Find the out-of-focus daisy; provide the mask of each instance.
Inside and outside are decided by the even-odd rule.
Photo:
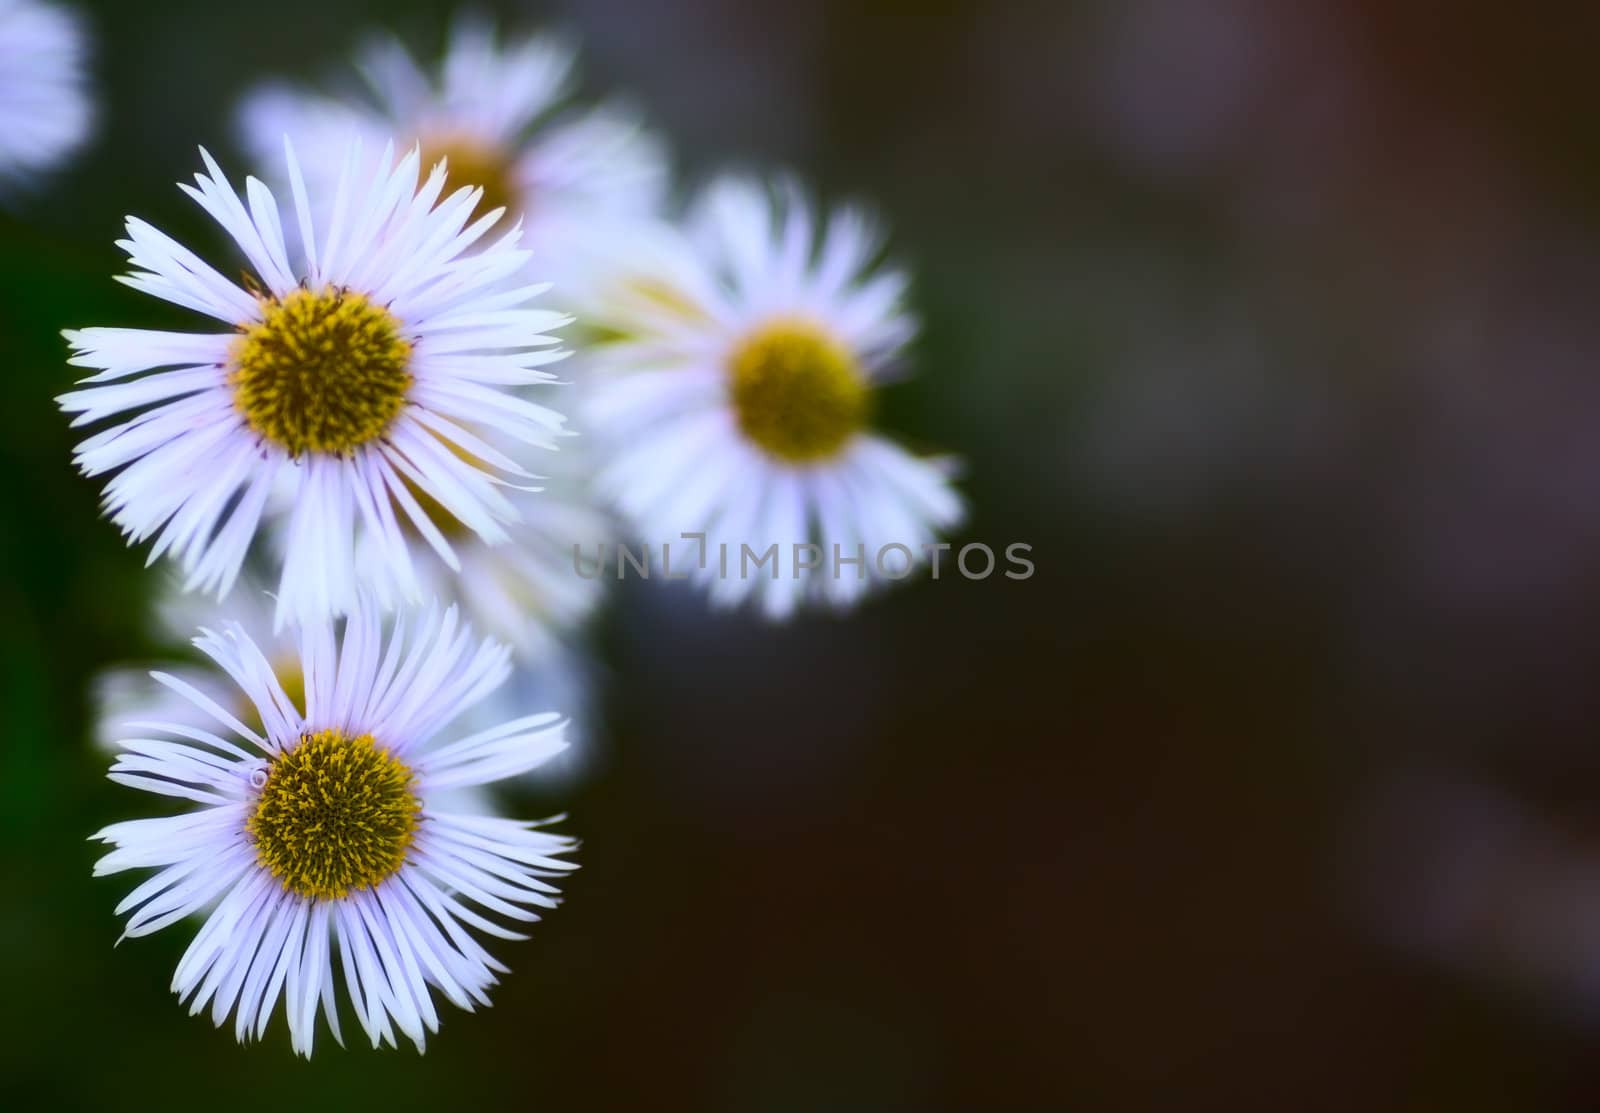
[[[902,302],[906,281],[900,271],[875,269],[880,242],[862,212],[844,207],[822,224],[794,189],[769,190],[753,182],[729,179],[715,184],[696,208],[684,236],[665,228],[637,237],[579,293],[578,310],[604,340],[592,349],[593,383],[586,414],[604,450],[598,488],[617,503],[647,546],[672,545],[673,575],[687,571],[724,604],[755,597],[770,616],[783,617],[808,600],[848,606],[874,583],[901,578],[962,515],[961,502],[949,485],[950,460],[918,458],[870,429],[874,389],[887,377],[916,326]],[[778,563],[748,574],[740,562],[745,544],[760,555],[776,544]],[[705,534],[704,546],[679,540],[682,533]],[[799,544],[820,549],[794,559]]]
[[[439,1023],[433,991],[465,1010],[488,1004],[487,990],[504,970],[468,929],[503,938],[523,938],[490,916],[523,924],[557,903],[549,879],[571,869],[572,842],[525,822],[445,811],[436,801],[442,791],[498,781],[536,766],[563,747],[561,722],[555,713],[528,716],[437,745],[436,732],[504,681],[510,669],[507,649],[473,637],[451,610],[430,612],[409,639],[403,619],[386,642],[375,608],[360,607],[348,620],[340,639],[328,621],[304,629],[299,656],[303,705],[291,698],[263,652],[238,625],[201,633],[195,642],[248,698],[259,729],[175,676],[156,676],[211,719],[204,729],[177,720],[141,723],[123,741],[109,777],[118,783],[201,805],[178,815],[113,824],[95,836],[113,847],[95,866],[97,876],[138,868],[158,871],[124,898],[116,912],[129,914],[124,936],[144,936],[209,907],[210,912],[177,966],[172,987],[194,1015],[208,1007],[218,1027],[232,1014],[238,1040],[260,1039],[281,998],[293,1048],[310,1057],[319,1007],[339,1040],[335,984],[340,980],[372,1045],[397,1042],[396,1029],[420,1048]]]
[[[358,53],[357,63],[366,88],[355,96],[334,98],[273,84],[248,97],[239,115],[245,143],[265,166],[287,135],[293,137],[309,174],[321,166],[335,166],[353,136],[379,143],[419,144],[426,158],[448,157],[452,184],[481,187],[483,207],[504,206],[525,222],[535,276],[562,279],[562,261],[601,227],[655,213],[668,183],[664,150],[629,111],[613,106],[567,111],[576,58],[570,46],[545,35],[500,42],[488,26],[468,20],[456,25],[437,73],[427,72],[396,39],[376,38]]]
[[[76,17],[56,6],[27,0],[0,0],[0,184],[32,175],[56,165],[82,143],[89,133],[93,115],[84,77],[85,39]]]
[[[447,169],[440,163],[418,189],[419,154],[414,150],[396,163],[387,149],[375,170],[366,166],[357,144],[347,149],[330,205],[311,202],[292,148],[286,147],[288,176],[303,250],[298,266],[291,263],[278,204],[265,185],[247,178],[244,203],[207,153],[197,188],[181,187],[230,233],[253,268],[241,287],[143,220],[129,217],[124,247],[135,269],[122,282],[222,322],[225,330],[196,334],[110,327],[68,331],[73,364],[99,371],[59,401],[79,425],[118,416],[117,423],[78,445],[76,462],[88,476],[117,472],[106,484],[106,509],[133,543],[156,537],[149,559],[171,551],[186,573],[185,589],[227,592],[276,490],[286,535],[276,617],[308,621],[348,611],[363,583],[388,596],[421,597],[406,530],[414,530],[452,570],[460,565],[455,548],[421,505],[420,492],[489,545],[504,542],[519,513],[501,487],[530,480],[531,474],[472,430],[490,430],[520,446],[554,447],[564,419],[513,390],[553,378],[542,366],[563,356],[546,332],[567,318],[529,305],[541,287],[507,283],[527,262],[516,227],[479,248],[500,211],[473,218],[482,191],[463,187],[442,200]]]

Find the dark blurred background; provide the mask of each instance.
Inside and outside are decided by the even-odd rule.
[[[100,667],[154,652],[145,621],[154,584],[68,463],[72,438],[50,399],[70,382],[60,327],[180,321],[113,283],[122,215],[135,212],[216,252],[220,238],[170,183],[193,172],[199,142],[241,164],[227,121],[236,97],[260,77],[338,71],[360,30],[389,26],[427,54],[441,43],[449,6],[397,0],[103,2],[80,3],[97,37],[100,138],[80,162],[0,218],[0,885],[0,1103],[11,1109],[663,1109],[753,1111],[1128,1109],[1588,1110],[1600,1107],[1600,358],[1600,121],[1593,75],[1600,20],[1584,5],[1330,0],[1064,0],[1035,4],[886,1],[492,4],[508,29],[556,25],[581,34],[594,91],[624,90],[676,144],[687,181],[728,165],[796,168],[830,197],[867,196],[891,218],[894,251],[917,271],[920,376],[890,393],[887,424],[966,458],[973,517],[961,540],[1034,545],[1032,581],[921,581],[841,618],[770,628],[653,584],[629,584],[600,625],[607,727],[587,780],[516,801],[527,812],[568,811],[585,848],[566,906],[502,956],[514,967],[487,1013],[448,1013],[426,1056],[322,1045],[312,1064],[293,1059],[280,1025],[249,1049],[177,1007],[166,986],[189,932],[178,928],[112,949],[125,879],[91,881],[89,832],[150,806],[108,783],[88,740],[86,685]]]

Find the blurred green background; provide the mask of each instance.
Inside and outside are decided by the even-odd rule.
[[[1600,747],[1594,726],[1600,697],[1600,133],[1592,75],[1596,17],[1574,5],[1313,0],[1068,0],[1032,5],[882,1],[482,4],[510,30],[556,25],[580,34],[593,89],[626,91],[676,145],[686,181],[727,165],[795,168],[830,197],[870,197],[887,215],[925,320],[914,380],[890,391],[887,425],[966,457],[973,518],[961,539],[1034,545],[1032,581],[920,581],[843,618],[769,628],[658,584],[628,584],[598,631],[607,728],[582,784],[527,792],[524,811],[565,811],[585,846],[564,907],[503,956],[513,968],[488,1012],[449,1015],[425,1056],[322,1044],[314,1063],[294,1060],[280,1026],[251,1049],[177,1007],[166,987],[188,933],[177,928],[112,949],[125,878],[91,881],[89,833],[151,804],[109,784],[87,738],[86,685],[100,667],[154,654],[145,621],[155,579],[97,512],[96,488],[71,472],[69,430],[50,399],[70,383],[59,328],[185,320],[113,284],[121,217],[134,212],[214,253],[220,239],[171,183],[193,172],[200,142],[240,167],[228,113],[254,80],[337,71],[361,30],[388,26],[426,55],[441,43],[451,7],[403,0],[280,0],[272,4],[78,2],[95,31],[100,135],[78,164],[0,215],[0,736],[0,1104],[9,1109],[678,1109],[739,1111],[1161,1109],[1224,1101],[1236,1109],[1585,1110],[1600,1106]]]

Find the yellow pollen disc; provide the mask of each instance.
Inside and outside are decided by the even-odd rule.
[[[421,140],[422,164],[425,174],[441,159],[448,160],[444,197],[463,187],[483,189],[481,200],[470,216],[473,221],[498,208],[504,208],[506,213],[496,227],[514,217],[522,206],[522,193],[517,187],[513,164],[507,153],[484,141],[458,135],[441,135]]]
[[[409,368],[412,346],[401,336],[399,322],[385,309],[356,292],[328,287],[321,290],[296,289],[282,299],[262,299],[262,320],[245,327],[233,345],[229,380],[235,391],[235,404],[251,430],[297,457],[307,453],[346,454],[384,434],[403,407],[413,380]]]
[[[246,830],[255,843],[257,860],[291,892],[315,900],[343,899],[353,890],[374,887],[401,868],[413,843],[422,804],[413,790],[413,772],[402,762],[377,745],[371,735],[350,736],[334,729],[304,734],[296,746],[272,759]]]
[[[795,463],[813,462],[833,456],[863,427],[869,413],[869,389],[851,352],[816,325],[802,320],[782,320],[768,324],[751,335],[735,349],[729,363],[731,397],[739,425],[749,439],[775,457]]]

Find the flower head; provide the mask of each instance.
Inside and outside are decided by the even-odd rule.
[[[434,991],[465,1010],[488,1004],[487,990],[504,970],[468,929],[508,939],[522,938],[490,917],[525,923],[556,903],[548,878],[570,870],[571,841],[519,821],[449,810],[446,793],[515,776],[563,749],[562,724],[555,714],[527,716],[436,745],[438,733],[507,678],[507,650],[473,638],[453,610],[429,613],[409,640],[403,624],[385,641],[375,610],[360,608],[337,639],[329,622],[305,628],[296,665],[305,687],[299,702],[242,626],[203,631],[195,644],[234,682],[258,727],[176,676],[153,674],[209,721],[199,727],[192,718],[130,723],[109,777],[121,784],[200,805],[179,815],[112,824],[94,837],[114,847],[95,866],[97,876],[135,868],[157,870],[116,908],[129,916],[124,936],[144,936],[199,912],[206,917],[175,971],[172,987],[193,1015],[208,1007],[218,1027],[232,1014],[238,1040],[260,1039],[281,999],[295,1051],[311,1056],[319,1004],[337,1040],[336,966],[355,1012],[372,1045],[396,1042],[396,1029],[420,1047],[439,1024]]]
[[[0,0],[0,183],[26,177],[54,166],[80,145],[89,133],[93,114],[85,86],[83,34],[77,20],[61,8],[31,0]]]
[[[302,257],[292,264],[278,203],[265,185],[247,178],[243,201],[208,154],[190,194],[234,239],[253,270],[241,287],[146,222],[129,217],[124,247],[134,267],[125,284],[222,322],[225,331],[186,333],[108,327],[68,331],[73,364],[99,372],[59,400],[78,425],[115,417],[115,424],[79,444],[75,460],[88,476],[116,473],[106,484],[106,509],[133,542],[155,537],[150,560],[171,551],[186,573],[185,588],[226,594],[264,517],[279,519],[285,532],[277,618],[310,621],[349,611],[360,588],[413,600],[422,594],[403,530],[414,530],[450,568],[460,567],[454,548],[421,504],[426,497],[488,545],[504,542],[519,513],[501,488],[532,477],[511,455],[488,445],[475,430],[493,430],[514,448],[553,447],[564,419],[512,390],[551,379],[541,367],[563,356],[547,332],[567,319],[529,304],[542,288],[507,282],[527,263],[517,227],[479,247],[500,213],[472,217],[482,193],[464,187],[443,198],[448,169],[439,164],[420,186],[417,150],[396,161],[387,149],[374,168],[349,147],[327,206],[312,203],[291,146],[284,149]]]
[[[597,487],[617,504],[648,545],[672,544],[686,533],[702,536],[677,563],[705,584],[719,603],[758,599],[768,615],[782,618],[807,601],[849,605],[874,583],[902,577],[937,537],[962,519],[961,502],[949,485],[950,461],[920,459],[871,430],[874,395],[916,328],[903,303],[904,275],[875,267],[880,243],[865,215],[843,208],[823,224],[794,188],[772,190],[733,178],[713,185],[692,214],[687,234],[660,227],[647,237],[636,232],[580,289],[574,304],[596,333],[587,417],[603,450]],[[741,566],[728,575],[716,552],[764,554],[775,544],[780,556],[752,576]],[[815,546],[816,553],[795,561],[796,546]],[[842,567],[833,560],[835,546],[843,558],[865,562]]]
[[[653,214],[660,204],[668,176],[663,149],[628,111],[610,105],[578,112],[568,108],[575,69],[575,51],[554,37],[536,36],[502,41],[483,23],[466,20],[455,27],[438,71],[427,71],[395,38],[376,37],[358,53],[357,67],[366,87],[363,94],[335,98],[281,85],[266,86],[248,97],[240,113],[241,135],[262,165],[270,163],[285,134],[294,137],[310,174],[320,166],[334,166],[353,136],[375,143],[419,144],[426,159],[448,158],[451,186],[471,185],[482,189],[481,207],[503,206],[522,220],[536,252],[531,264],[537,277],[564,277],[563,264],[599,225]]]

